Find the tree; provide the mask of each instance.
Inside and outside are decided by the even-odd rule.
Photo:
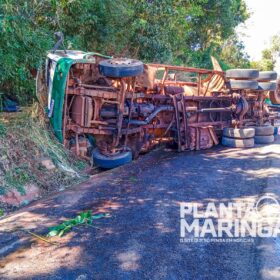
[[[250,62],[248,54],[245,51],[245,47],[243,43],[244,42],[239,41],[239,40],[236,34],[234,34],[227,40],[222,44],[220,54],[220,59],[224,62],[226,62],[226,65],[224,65],[224,68],[249,68],[250,66]]]
[[[132,12],[129,25],[131,29],[129,33],[129,51],[132,55],[145,61],[156,62],[171,62],[175,59],[178,49],[182,47],[186,24],[184,16],[181,12],[181,7],[185,5],[187,1],[181,0],[149,0],[151,1],[143,0],[133,0],[131,1],[126,1],[129,8]]]
[[[117,53],[126,42],[122,36],[125,33],[120,34],[122,24],[126,19],[125,7],[122,4],[122,0],[85,0],[81,1],[75,0],[44,0],[40,1],[34,0],[0,0],[0,26],[1,30],[0,51],[0,90],[10,96],[15,97],[22,103],[30,103],[34,97],[35,88],[34,75],[42,60],[45,59],[46,52],[51,49],[54,44],[54,32],[61,31],[65,34],[66,45],[70,48],[86,50],[95,50],[110,54]]]
[[[232,56],[224,50],[230,45],[236,61],[241,57],[245,58],[242,47],[239,43],[233,40],[229,43],[230,38],[234,35],[236,26],[240,23],[245,21],[248,16],[244,0],[85,0],[0,0],[0,26],[1,30],[0,53],[0,90],[9,95],[16,96],[21,103],[31,102],[34,97],[35,88],[34,75],[41,62],[54,44],[54,32],[61,31],[65,34],[65,45],[69,48],[87,51],[98,51],[105,54],[117,56],[128,56],[140,59],[146,62],[156,62],[178,64],[184,64],[200,67],[211,67],[210,57],[211,53],[223,59],[225,64],[233,65]]]
[[[50,31],[44,25],[44,19],[42,13],[42,8],[39,4],[35,6],[35,1],[18,1],[9,0],[5,1],[1,1],[0,10],[0,26],[1,30],[0,51],[0,59],[1,63],[0,70],[0,90],[11,95],[16,95],[21,102],[25,103],[32,99],[33,95],[28,93],[34,92],[34,82],[32,74],[34,74],[34,70],[39,66],[40,60],[45,51],[51,47],[52,43],[52,38],[46,34]],[[48,7],[44,6],[44,10],[49,11]]]
[[[260,61],[253,61],[251,64],[251,66],[258,69],[263,71],[267,71],[274,70],[277,60],[277,59],[280,55],[280,34],[273,35],[270,41],[270,46],[262,51],[262,57]]]
[[[172,62],[178,64],[189,64],[193,66],[210,67],[210,54],[220,54],[223,42],[235,34],[235,27],[249,17],[244,0],[224,0],[220,1],[214,0],[181,0],[177,1],[171,0],[142,0],[138,1],[134,0],[127,2],[133,12],[131,23],[132,29],[130,42],[134,53],[140,58],[148,61],[163,62]]]
[[[186,6],[185,11],[187,15],[186,19],[188,23],[188,27],[186,37],[186,45],[187,47],[184,53],[188,62],[195,66],[199,66],[210,67],[211,64],[209,54],[220,55],[221,49],[225,41],[235,34],[235,27],[246,20],[249,16],[244,0],[223,0],[219,1],[211,0],[190,0],[188,6]]]

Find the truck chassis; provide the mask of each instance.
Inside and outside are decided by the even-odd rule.
[[[175,147],[178,151],[207,149],[217,145],[225,127],[242,128],[250,126],[260,126],[268,123],[273,124],[278,115],[277,111],[271,109],[265,100],[270,95],[277,96],[277,91],[269,91],[258,88],[232,88],[230,82],[216,60],[212,58],[214,70],[158,64],[142,64],[142,72],[136,75],[131,74],[127,76],[111,77],[105,76],[100,64],[108,59],[93,53],[86,62],[73,62],[67,77],[63,107],[62,132],[64,145],[74,151],[78,156],[89,157],[89,149],[92,145],[89,140],[92,135],[99,154],[109,159],[131,150],[132,158],[137,158],[141,152],[147,152],[160,143],[167,143]],[[131,67],[140,62],[130,59],[110,59],[112,66],[122,69]],[[56,55],[66,56],[63,51],[57,51]]]

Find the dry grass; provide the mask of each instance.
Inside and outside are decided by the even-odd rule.
[[[0,195],[5,193],[12,188],[16,188],[20,193],[24,194],[29,183],[37,185],[43,192],[52,192],[59,188],[63,188],[81,181],[86,178],[81,171],[89,166],[86,162],[79,160],[62,146],[54,137],[43,121],[38,118],[37,110],[25,109],[19,113],[4,113],[0,114]],[[56,167],[56,169],[50,171],[41,165],[41,158],[50,158]]]

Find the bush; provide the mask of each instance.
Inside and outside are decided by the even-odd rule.
[[[97,51],[109,55],[134,57],[146,61],[181,64],[203,67],[210,67],[210,54],[215,54],[219,57],[222,51],[223,43],[235,33],[235,27],[249,17],[244,0],[220,1],[214,0],[200,1],[168,0],[42,0],[11,0],[7,1],[0,1],[0,29],[1,33],[0,48],[0,91],[2,91],[12,99],[16,99],[22,104],[31,104],[35,96],[35,78],[36,70],[46,55],[47,51],[51,49],[55,42],[53,33],[61,30],[65,36],[65,47],[71,49],[81,49],[85,51]],[[238,53],[234,56],[223,54],[225,60],[231,58],[230,65],[238,64],[239,60],[232,61],[232,57],[240,58],[239,53],[243,51],[241,47],[231,48]]]

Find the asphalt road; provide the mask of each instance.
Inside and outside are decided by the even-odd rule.
[[[280,279],[280,246],[277,239],[254,238],[251,242],[214,242],[180,243],[180,202],[196,202],[203,206],[210,202],[232,202],[255,201],[264,193],[268,193],[277,198],[280,179],[280,144],[243,150],[220,147],[207,151],[178,153],[161,150],[155,151],[124,167],[96,175],[87,182],[57,194],[46,200],[38,201],[20,211],[0,220],[0,279],[76,279],[80,280],[93,279],[242,279]],[[95,213],[103,212],[110,213],[111,217],[97,220],[94,227],[78,227],[62,238],[53,238],[59,245],[52,245],[38,239],[19,229],[28,229],[37,234],[46,235],[48,228],[85,210],[91,210]]]

